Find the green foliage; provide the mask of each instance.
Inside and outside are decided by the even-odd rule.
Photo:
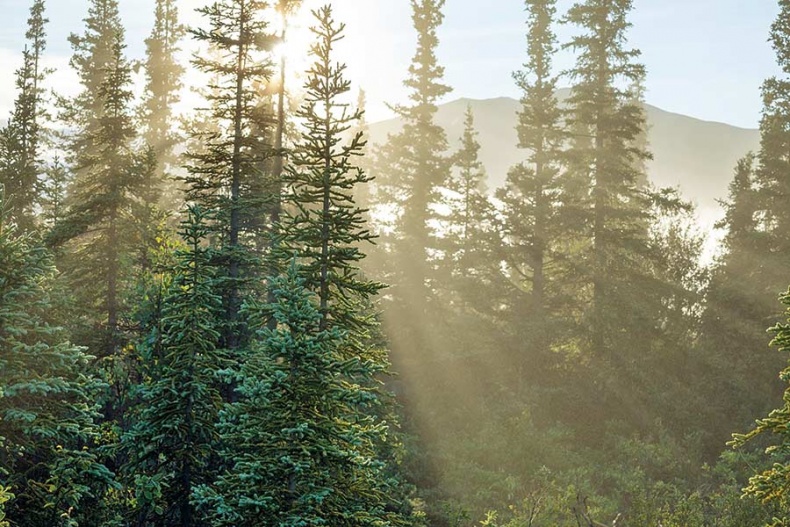
[[[380,289],[381,285],[363,278],[358,266],[365,255],[361,248],[373,238],[366,227],[362,209],[354,201],[355,190],[370,180],[354,163],[365,143],[359,133],[346,142],[344,136],[360,118],[359,112],[347,113],[348,104],[342,99],[350,90],[350,82],[344,78],[345,65],[334,63],[333,52],[336,43],[342,38],[344,25],[336,23],[329,8],[316,13],[320,25],[314,29],[316,40],[311,49],[314,61],[308,73],[305,99],[296,116],[305,123],[283,179],[287,185],[283,198],[286,209],[280,228],[282,241],[278,245],[278,255],[283,262],[296,253],[305,279],[305,286],[318,294],[324,328],[336,325],[350,331],[366,331],[372,323],[362,304]]]
[[[0,135],[0,175],[10,211],[0,224],[0,526],[204,527],[304,526],[572,527],[600,525],[699,527],[788,526],[786,430],[790,417],[787,401],[736,442],[753,447],[718,456],[721,438],[767,406],[778,392],[762,329],[777,318],[773,298],[785,285],[790,236],[788,144],[790,1],[782,0],[771,38],[784,74],[765,81],[761,150],[738,164],[724,218],[725,249],[710,275],[699,263],[706,243],[676,191],[649,189],[646,174],[649,157],[643,105],[645,72],[627,41],[632,0],[576,0],[563,20],[577,29],[564,48],[576,53],[576,64],[565,75],[554,72],[556,0],[525,0],[528,57],[514,79],[522,94],[517,133],[523,156],[491,200],[471,109],[455,153],[436,119],[439,102],[449,93],[437,55],[444,0],[410,0],[418,44],[406,81],[408,103],[393,107],[405,126],[378,149],[375,164],[365,161],[364,95],[353,111],[345,66],[334,57],[344,31],[329,6],[318,11],[303,97],[295,112],[286,103],[302,95],[285,93],[285,58],[275,79],[274,52],[301,0],[217,0],[200,9],[206,25],[191,32],[202,48],[193,65],[207,76],[207,101],[186,154],[186,193],[161,181],[181,166],[174,121],[184,68],[176,60],[183,31],[174,0],[155,0],[154,28],[146,42],[145,95],[136,111],[117,0],[90,0],[84,33],[70,37],[82,90],[75,99],[60,101],[65,157],[45,164],[40,58],[45,46],[44,0],[34,0],[14,111]],[[378,313],[377,295],[384,288],[360,269],[374,240],[367,216],[380,220],[381,244],[370,273],[395,283]],[[156,204],[193,203],[178,240],[169,230],[170,219]],[[45,226],[62,275],[28,232]],[[790,351],[790,325],[778,324],[776,344]],[[568,103],[556,100],[560,81],[573,85]],[[401,378],[389,377],[388,339]],[[382,184],[373,198],[370,173],[378,171]],[[384,386],[398,393],[400,410]]]
[[[130,253],[134,220],[132,207],[147,168],[145,162],[130,147],[135,135],[129,105],[132,98],[130,69],[124,57],[122,41],[116,41],[106,75],[96,90],[101,106],[95,122],[87,123],[74,140],[72,147],[75,175],[69,191],[71,205],[65,218],[50,235],[50,243],[65,244],[63,266],[78,294],[87,327],[79,338],[82,343],[88,344],[93,352],[102,357],[112,356],[121,347],[120,321],[125,311],[122,301],[124,288],[129,286],[132,272],[127,257]],[[94,331],[97,322],[104,331]]]
[[[112,474],[98,462],[96,452],[88,449],[97,440],[96,414],[92,401],[101,386],[89,372],[90,357],[66,340],[62,329],[53,323],[51,293],[55,274],[50,255],[27,235],[18,234],[3,216],[0,221],[0,354],[0,475],[14,499],[5,505],[7,518],[14,524],[35,526],[71,525],[77,509],[89,506],[115,485]]]
[[[44,90],[41,84],[44,80],[47,72],[41,64],[46,45],[45,25],[49,22],[44,16],[44,0],[35,0],[31,6],[26,35],[27,43],[23,52],[23,65],[16,73],[16,83],[17,95],[11,117],[8,123],[0,132],[0,186],[5,188],[7,205],[14,220],[22,231],[31,231],[36,225],[36,206],[39,201],[39,177],[42,170],[42,159],[41,144],[44,137],[42,122],[46,116],[44,108]]]
[[[59,157],[55,157],[45,170],[45,176],[41,193],[41,204],[43,212],[44,226],[51,230],[65,218],[67,209],[66,201],[67,191],[71,181],[71,175],[68,169]]]
[[[5,504],[14,498],[14,495],[10,493],[9,488],[5,487],[0,487],[0,527],[10,527],[10,525],[6,519],[5,510]]]
[[[765,451],[772,463],[771,467],[751,477],[748,485],[744,490],[745,494],[753,496],[765,504],[775,505],[778,515],[765,525],[772,527],[782,527],[790,525],[790,519],[785,511],[790,510],[790,498],[786,490],[786,482],[790,474],[790,466],[787,462],[790,445],[788,434],[788,423],[790,423],[790,390],[785,390],[784,406],[774,410],[766,417],[758,420],[754,429],[746,434],[734,434],[733,446],[741,446],[759,436],[772,433],[771,445]],[[785,353],[790,352],[790,291],[781,299],[788,308],[786,312],[788,322],[779,324],[771,329],[775,336],[773,343],[779,351]],[[780,377],[785,383],[790,382],[790,366],[780,373]]]
[[[261,83],[267,83],[272,73],[272,64],[268,55],[261,56],[261,51],[270,50],[276,41],[270,30],[266,11],[270,4],[259,0],[223,0],[198,9],[210,27],[191,30],[196,41],[207,45],[211,53],[197,56],[193,62],[197,69],[213,78],[212,91],[207,97],[210,106],[206,111],[211,122],[211,130],[196,132],[200,149],[189,153],[188,175],[183,178],[187,186],[186,200],[199,205],[211,215],[212,242],[220,248],[215,255],[215,266],[223,271],[218,275],[225,314],[221,334],[221,346],[233,350],[243,349],[247,336],[244,321],[239,318],[243,297],[249,293],[257,262],[254,250],[263,244],[261,237],[267,214],[266,204],[272,199],[267,193],[274,183],[264,176],[266,163],[271,154],[268,144],[269,125],[259,100]]]
[[[70,148],[74,157],[90,152],[94,146],[89,139],[83,139],[84,136],[90,137],[104,114],[105,102],[100,87],[106,83],[109,72],[114,70],[117,62],[116,46],[124,40],[124,31],[120,19],[117,0],[90,0],[88,15],[84,20],[84,32],[80,35],[72,33],[68,38],[74,52],[70,64],[79,77],[82,90],[73,100],[59,100],[62,112],[61,119],[83,132],[73,139]]]
[[[262,308],[248,307],[261,330],[240,367],[237,397],[221,414],[222,456],[227,469],[213,485],[199,488],[196,500],[209,514],[213,525],[254,526],[340,525],[345,526],[409,524],[411,512],[399,487],[400,483],[383,454],[390,426],[381,417],[380,377],[388,366],[381,352],[371,349],[369,299],[381,286],[363,279],[356,265],[364,256],[359,247],[371,237],[364,227],[361,210],[354,203],[355,186],[368,180],[351,162],[363,144],[358,134],[345,144],[343,137],[359,114],[347,114],[341,97],[350,90],[343,74],[345,67],[332,61],[334,44],[342,37],[343,25],[335,22],[330,6],[314,11],[316,41],[310,50],[315,60],[308,73],[305,100],[299,112],[305,125],[286,174],[285,207],[275,257],[292,259],[286,275],[270,280],[271,304]]]
[[[264,329],[261,333],[261,344],[241,367],[240,402],[231,404],[223,414],[222,431],[230,468],[213,486],[200,488],[197,500],[212,510],[212,525],[255,526],[337,525],[348,526],[403,524],[404,519],[387,507],[391,481],[383,477],[384,464],[377,459],[376,444],[387,431],[387,425],[372,416],[370,409],[379,404],[376,390],[370,387],[372,378],[382,370],[381,365],[345,352],[349,333],[337,327],[322,329],[323,316],[318,307],[316,295],[308,290],[297,266],[293,265],[286,276],[272,281],[276,303],[270,307],[277,322],[277,330]]]
[[[159,318],[150,322],[152,334],[141,340],[139,347],[141,366],[146,381],[133,391],[139,406],[133,411],[134,425],[123,438],[123,448],[129,460],[125,468],[134,497],[133,512],[137,522],[191,526],[200,523],[191,503],[193,488],[207,481],[209,461],[214,453],[217,436],[215,425],[221,402],[217,373],[224,365],[223,355],[217,346],[219,334],[216,328],[221,302],[214,293],[213,270],[210,265],[211,251],[202,245],[208,232],[203,214],[199,209],[192,207],[180,233],[187,247],[176,252],[176,265],[170,272],[172,278],[164,291]]]

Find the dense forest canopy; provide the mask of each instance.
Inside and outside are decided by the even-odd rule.
[[[718,158],[741,158],[721,176],[731,180],[714,236],[705,231],[689,195],[658,183],[645,93],[650,71],[629,39],[635,12],[632,0],[523,0],[522,65],[510,79],[520,94],[514,124],[479,110],[493,105],[456,105],[454,126],[443,126],[451,87],[439,54],[446,0],[409,0],[415,45],[403,79],[403,99],[390,101],[397,122],[378,135],[366,115],[365,87],[352,84],[346,64],[346,22],[331,5],[305,0],[215,0],[185,17],[183,1],[154,0],[151,32],[145,37],[128,33],[117,0],[89,0],[84,22],[68,39],[76,87],[49,91],[47,0],[31,0],[20,68],[5,75],[15,92],[12,111],[0,129],[0,527],[106,526],[129,527],[472,527],[777,527],[790,525],[790,370],[790,11],[790,1],[782,0],[769,36],[780,74],[765,80],[758,142],[747,155],[732,146]],[[514,151],[510,165],[485,162],[483,135]],[[145,60],[131,60],[127,46],[132,39],[144,43]]]

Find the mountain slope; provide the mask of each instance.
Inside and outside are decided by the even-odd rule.
[[[655,158],[649,163],[649,176],[657,186],[678,186],[685,197],[698,204],[701,218],[708,220],[720,214],[717,200],[725,198],[737,160],[751,150],[757,150],[759,146],[759,131],[699,120],[691,117],[672,113],[647,105],[646,109],[649,131],[650,148]],[[509,168],[526,157],[516,146],[517,136],[515,129],[520,102],[505,97],[485,100],[460,99],[440,106],[436,120],[447,132],[453,149],[457,148],[463,129],[464,112],[469,104],[474,112],[481,145],[481,160],[489,173],[490,187],[495,188],[501,186]],[[370,138],[372,143],[379,144],[386,140],[388,134],[397,132],[402,125],[397,118],[370,125]],[[567,96],[568,90],[561,90],[557,95],[562,100]]]

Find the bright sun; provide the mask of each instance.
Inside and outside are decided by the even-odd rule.
[[[314,40],[314,35],[309,28],[315,23],[308,5],[311,2],[304,2],[301,7],[297,9],[287,17],[285,36],[285,40],[276,47],[274,51],[275,60],[278,64],[284,61],[286,69],[286,82],[292,90],[295,86],[300,86],[304,80],[304,73],[311,63],[311,58],[309,54],[310,48]],[[282,22],[276,27],[279,34],[282,29]]]

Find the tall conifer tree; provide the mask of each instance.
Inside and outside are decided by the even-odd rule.
[[[143,135],[144,141],[153,148],[160,175],[177,164],[174,154],[174,147],[178,140],[173,128],[174,116],[174,106],[180,101],[181,79],[185,70],[177,61],[180,40],[185,34],[185,30],[179,21],[177,4],[174,0],[156,0],[154,26],[151,34],[146,41],[147,53],[145,63],[146,79],[146,97],[143,108],[143,115],[145,131]]]
[[[271,155],[271,146],[262,141],[267,124],[259,109],[260,83],[268,81],[273,73],[269,59],[260,56],[260,51],[270,49],[276,42],[264,15],[269,4],[259,0],[222,0],[199,10],[211,27],[193,30],[194,38],[220,52],[197,58],[193,63],[202,71],[217,78],[217,86],[208,96],[211,107],[209,111],[219,130],[202,135],[205,150],[190,154],[191,162],[185,180],[188,186],[187,199],[199,204],[217,219],[212,223],[214,240],[223,248],[216,255],[216,264],[223,270],[220,276],[226,321],[222,330],[222,345],[230,349],[238,349],[242,343],[244,331],[239,316],[244,290],[249,284],[254,236],[259,235],[259,220],[266,197],[253,190],[262,188],[261,163]]]
[[[70,184],[70,172],[59,157],[55,157],[46,169],[41,195],[41,203],[44,223],[50,230],[65,218],[65,214],[67,209],[67,190]]]
[[[790,121],[790,47],[790,1],[780,0],[780,12],[771,27],[770,41],[775,51],[783,76],[766,79],[762,88],[764,108],[760,124],[761,142],[758,157],[759,164],[756,173],[756,182],[760,189],[760,216],[770,250],[764,253],[764,286],[768,294],[775,296],[782,288],[787,279],[786,270],[786,258],[790,251],[790,209],[787,205],[790,198],[790,161],[786,154],[790,141],[790,131],[787,126]]]
[[[84,151],[93,150],[95,145],[90,143],[90,137],[95,131],[104,112],[104,98],[100,93],[100,89],[115,64],[116,48],[117,44],[124,41],[124,31],[120,18],[117,0],[91,0],[83,34],[71,34],[69,38],[73,51],[70,63],[80,79],[81,91],[73,100],[61,100],[63,120],[79,132],[74,137],[70,137],[69,149],[72,156],[78,156]]]
[[[446,237],[448,241],[447,256],[458,263],[457,272],[462,275],[470,266],[470,260],[474,255],[473,245],[477,234],[483,228],[488,216],[490,205],[486,195],[486,186],[487,174],[479,158],[480,144],[478,140],[472,108],[468,105],[464,120],[464,129],[461,138],[461,147],[452,158],[454,170],[443,186],[452,195],[444,202],[450,206],[450,212],[443,220],[447,227]]]
[[[11,213],[22,231],[32,230],[36,224],[35,209],[40,200],[40,180],[43,169],[43,162],[41,158],[42,128],[44,90],[42,85],[46,72],[42,65],[42,60],[46,45],[45,25],[49,22],[44,15],[44,0],[35,0],[31,8],[26,35],[27,41],[23,54],[23,64],[16,74],[17,96],[9,123],[0,134],[0,183],[5,189]]]
[[[501,273],[500,266],[499,239],[493,206],[487,194],[487,175],[479,156],[481,146],[478,140],[473,111],[470,105],[465,114],[463,133],[460,138],[460,148],[451,156],[452,168],[441,188],[441,205],[444,209],[439,217],[440,234],[436,244],[439,254],[435,291],[443,306],[451,312],[445,327],[434,326],[434,331],[448,349],[487,349],[485,342],[491,338],[490,326],[496,303],[500,301]]]
[[[644,67],[636,61],[640,51],[626,48],[627,32],[630,26],[627,17],[632,8],[632,0],[589,0],[572,5],[565,21],[576,25],[583,31],[566,45],[578,53],[576,65],[569,73],[574,85],[568,101],[570,125],[574,132],[583,136],[581,141],[576,141],[570,153],[572,160],[571,170],[590,187],[585,226],[591,245],[587,267],[592,286],[591,312],[589,317],[592,349],[596,356],[610,357],[624,344],[618,341],[618,336],[627,334],[638,327],[636,317],[646,315],[638,308],[643,292],[638,291],[637,283],[641,280],[644,269],[642,261],[649,253],[647,232],[648,205],[640,185],[643,179],[638,162],[650,156],[637,142],[646,124],[642,107],[634,103],[632,93],[621,84],[633,85],[644,77]]]
[[[51,239],[56,242],[68,242],[68,272],[81,298],[82,307],[89,311],[90,324],[98,323],[102,330],[97,332],[95,327],[86,330],[84,343],[90,343],[92,351],[101,356],[113,355],[123,341],[120,324],[124,312],[123,291],[131,276],[124,257],[129,253],[128,243],[132,221],[131,213],[134,199],[144,178],[145,164],[134,151],[131,143],[135,135],[131,115],[130,69],[123,55],[123,43],[116,39],[112,58],[102,82],[94,95],[103,103],[99,114],[91,118],[95,123],[82,130],[76,141],[91,148],[78,148],[73,154],[76,175],[70,189],[70,204],[66,219],[53,234]]]
[[[512,303],[509,312],[513,316],[508,325],[514,329],[521,357],[518,362],[522,371],[527,363],[541,364],[534,359],[542,354],[545,359],[551,333],[558,339],[557,326],[550,330],[549,322],[564,317],[569,320],[566,288],[570,288],[573,273],[568,264],[570,260],[568,250],[574,237],[571,225],[573,213],[578,213],[576,179],[566,170],[563,150],[567,136],[556,94],[558,79],[552,68],[557,46],[552,27],[556,12],[556,2],[552,0],[530,0],[525,3],[528,15],[528,60],[521,71],[514,73],[514,78],[522,94],[517,130],[519,140],[518,147],[528,152],[527,160],[509,170],[505,186],[496,193],[503,205],[503,248],[508,277],[516,287],[507,295]]]
[[[787,124],[790,120],[790,24],[790,2],[781,0],[779,14],[771,29],[770,38],[783,74],[767,79],[762,86],[763,112],[760,124],[761,142],[758,154],[741,160],[736,168],[724,219],[720,226],[727,228],[724,251],[715,269],[707,295],[707,309],[703,319],[701,343],[709,365],[718,375],[710,384],[711,398],[716,401],[715,440],[720,440],[731,426],[734,408],[744,409],[735,415],[742,427],[755,412],[766,410],[765,405],[779,396],[780,385],[763,381],[780,366],[765,344],[763,329],[779,321],[774,301],[788,282],[787,259],[790,254],[790,216],[787,204],[790,197],[790,164],[786,153],[790,143],[790,135]]]
[[[728,230],[723,241],[723,253],[714,267],[706,295],[706,308],[701,325],[701,353],[705,359],[711,379],[704,385],[711,401],[708,408],[712,415],[712,422],[707,426],[714,450],[727,436],[734,426],[745,426],[753,417],[756,412],[765,410],[764,406],[776,392],[777,384],[764,382],[765,377],[780,367],[780,358],[771,353],[765,338],[765,324],[770,323],[775,311],[766,305],[770,292],[765,289],[763,281],[768,243],[758,214],[762,206],[756,179],[756,155],[750,154],[739,161],[730,184],[728,201],[724,203],[725,217],[718,225]],[[743,396],[759,391],[760,396]]]
[[[161,303],[162,311],[152,327],[151,334],[141,340],[141,357],[146,378],[145,383],[137,387],[138,407],[135,413],[135,424],[124,438],[125,451],[130,454],[126,469],[133,481],[136,500],[135,521],[137,525],[166,525],[192,527],[206,524],[192,504],[194,488],[210,480],[210,461],[213,456],[217,437],[215,426],[221,402],[216,375],[223,365],[218,347],[219,335],[216,327],[222,300],[215,296],[210,262],[211,250],[203,246],[208,230],[199,209],[191,209],[180,233],[187,247],[176,254],[177,263]]]
[[[361,117],[360,111],[350,111],[348,101],[344,100],[350,89],[350,83],[344,76],[345,65],[335,65],[332,55],[335,43],[341,38],[344,25],[336,25],[330,9],[325,8],[316,14],[321,25],[317,33],[318,41],[310,50],[316,60],[308,74],[305,101],[296,116],[305,122],[305,128],[293,150],[284,178],[287,190],[282,199],[290,208],[282,220],[279,256],[286,262],[295,251],[304,270],[307,288],[317,292],[324,325],[340,324],[346,327],[364,327],[360,307],[354,299],[360,297],[364,299],[376,293],[381,286],[362,278],[358,266],[364,256],[361,245],[373,238],[365,224],[362,210],[354,201],[355,190],[368,183],[369,178],[355,163],[365,144],[362,133],[358,132],[346,143],[344,139]]]
[[[377,163],[380,169],[382,185],[387,187],[389,195],[397,205],[397,239],[392,242],[395,270],[392,278],[404,311],[412,313],[421,321],[430,295],[431,263],[435,242],[432,221],[437,218],[433,205],[439,200],[438,189],[447,180],[451,162],[445,154],[448,144],[445,132],[435,121],[438,101],[452,90],[442,82],[445,69],[438,64],[436,54],[438,43],[437,30],[443,19],[444,0],[411,0],[412,20],[417,33],[417,49],[404,84],[410,91],[408,104],[395,106],[394,109],[404,123],[403,129],[397,134],[389,137],[387,142],[381,149]],[[417,332],[417,323],[412,323],[409,332]]]
[[[399,525],[406,521],[399,511],[405,504],[395,502],[394,481],[384,475],[386,464],[378,448],[388,431],[374,410],[381,404],[376,376],[384,372],[387,364],[380,351],[369,348],[369,334],[374,320],[369,316],[369,299],[381,286],[361,278],[357,264],[363,256],[359,246],[370,238],[364,226],[362,211],[353,201],[355,187],[368,179],[352,162],[363,145],[359,134],[346,143],[347,132],[359,117],[342,98],[349,92],[349,83],[344,77],[345,66],[334,62],[333,50],[345,27],[334,20],[330,6],[314,11],[316,41],[310,50],[315,60],[308,73],[305,101],[298,113],[305,124],[286,171],[285,204],[277,252],[284,262],[291,261],[287,273],[271,282],[274,301],[268,308],[277,324],[261,331],[253,352],[242,366],[238,401],[229,406],[221,426],[230,470],[221,476],[215,488],[204,488],[200,496],[214,510],[214,525],[253,526],[331,525],[348,526]],[[257,326],[264,328],[266,316],[261,315]]]

